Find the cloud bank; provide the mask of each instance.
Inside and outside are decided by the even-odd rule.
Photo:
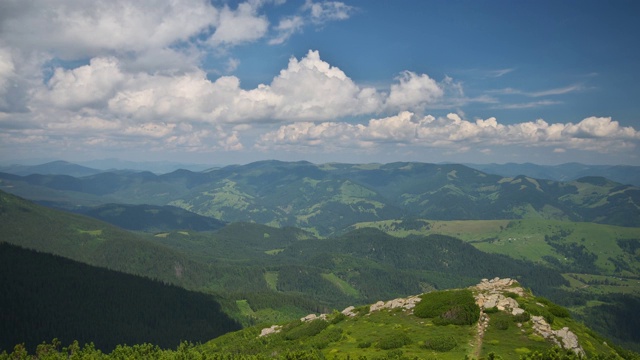
[[[36,1],[8,1],[0,5],[0,140],[0,148],[25,155],[81,152],[90,149],[118,149],[126,151],[227,152],[313,151],[328,152],[355,149],[383,152],[390,147],[448,149],[500,148],[504,146],[547,147],[558,153],[571,149],[601,153],[611,153],[635,149],[640,141],[640,132],[607,117],[592,117],[561,123],[539,120],[517,123],[501,123],[495,118],[467,120],[458,109],[472,102],[493,102],[490,98],[466,98],[462,83],[449,77],[438,79],[409,69],[401,71],[384,85],[374,87],[358,83],[337,66],[322,59],[318,51],[310,50],[300,57],[291,56],[270,82],[245,89],[239,77],[205,69],[203,58],[219,56],[227,72],[233,72],[241,63],[233,54],[233,48],[259,42],[267,46],[278,46],[310,27],[323,27],[334,21],[346,21],[358,10],[341,2],[308,0],[293,13],[274,18],[268,17],[265,8],[282,6],[283,0],[249,0],[231,8],[228,4],[217,7],[207,0],[109,1]],[[563,94],[583,89],[579,84],[525,95],[534,98]],[[530,103],[506,105],[515,109],[554,104],[558,101],[540,99]],[[496,71],[495,78],[510,73],[512,68]],[[523,92],[507,88],[502,94]],[[435,114],[443,109],[450,113],[445,116]]]

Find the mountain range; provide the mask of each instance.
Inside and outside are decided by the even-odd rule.
[[[82,177],[73,177],[65,175],[35,175],[22,176],[0,173],[0,189],[52,206],[70,209],[80,206],[95,206],[110,203],[170,205],[227,222],[248,221],[277,226],[296,226],[323,236],[337,233],[357,222],[414,217],[443,220],[543,218],[593,222],[626,226],[640,226],[640,188],[615,182],[602,177],[590,176],[567,182],[537,179],[525,176],[507,177],[489,174],[461,165],[409,163],[375,164],[314,164],[307,162],[264,161],[245,165],[229,166],[204,172],[181,170],[159,176],[149,172],[125,173],[108,172]]]
[[[262,323],[281,324],[310,313],[330,313],[334,309],[444,289],[469,287],[485,277],[511,277],[530,290],[567,307],[573,317],[619,343],[640,350],[640,323],[629,316],[640,303],[640,224],[640,188],[591,175],[568,181],[557,181],[523,176],[503,176],[486,173],[463,165],[412,163],[372,164],[314,164],[307,162],[266,161],[194,172],[183,169],[164,174],[135,171],[107,171],[84,176],[49,174],[14,175],[0,172],[0,242],[66,258],[86,265],[150,279],[210,295],[227,315],[246,326]],[[544,350],[529,342],[522,348]],[[180,341],[169,336],[162,341]],[[592,334],[591,341],[602,339]]]

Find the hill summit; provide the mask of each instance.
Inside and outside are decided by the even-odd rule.
[[[507,278],[484,279],[477,285],[462,289],[438,291],[356,307],[351,305],[340,312],[336,311],[330,314],[310,314],[294,322],[271,325],[263,324],[225,335],[203,345],[203,351],[224,354],[228,353],[259,356],[287,356],[293,353],[302,353],[320,358],[365,358],[369,359],[416,358],[460,359],[465,358],[541,359],[550,353],[561,354],[566,358],[621,358],[616,346],[611,346],[598,335],[580,323],[571,319],[568,311],[544,298],[535,296],[513,279]]]

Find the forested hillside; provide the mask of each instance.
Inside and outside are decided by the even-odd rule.
[[[462,165],[414,163],[371,164],[314,164],[306,162],[263,161],[244,165],[236,165],[199,173],[182,170],[158,176],[149,172],[133,173],[103,173],[79,178],[51,175],[32,175],[23,177],[0,173],[0,188],[35,201],[72,209],[80,205],[96,205],[110,203],[173,205],[206,216],[229,222],[248,221],[277,226],[296,226],[324,236],[336,233],[357,222],[416,217],[444,220],[541,218],[586,221],[625,226],[640,226],[640,188],[621,184],[599,177],[586,177],[566,182],[536,179],[525,176],[505,177],[487,174]]]
[[[209,217],[201,216],[177,207],[171,206],[137,205],[119,204],[107,204],[94,207],[76,209],[75,211],[84,215],[92,217],[129,230],[152,232],[157,232],[177,230],[212,231],[223,227],[225,223],[219,220]]]
[[[174,348],[182,341],[201,342],[209,340],[230,331],[238,330],[241,326],[221,310],[220,304],[210,295],[187,291],[182,288],[135,276],[90,266],[56,256],[23,249],[0,241],[0,338],[0,350],[11,350],[15,344],[24,343],[33,351],[38,344],[56,338],[67,345],[74,340],[84,343],[93,342],[98,349],[111,352],[118,344],[136,344],[151,342],[163,348]]]
[[[140,275],[211,294],[221,301],[223,310],[246,325],[267,321],[276,322],[290,320],[310,312],[325,312],[346,306],[477,283],[482,277],[507,276],[516,278],[527,288],[571,308],[574,314],[609,336],[632,347],[639,342],[640,324],[626,321],[625,316],[637,301],[638,235],[637,228],[630,228],[547,220],[441,221],[418,219],[392,220],[375,223],[362,223],[338,237],[318,238],[311,232],[291,227],[277,228],[255,223],[232,223],[214,231],[175,230],[151,233],[132,233],[97,220],[37,205],[10,194],[0,193],[0,238],[6,242],[70,258],[85,263]],[[632,296],[620,296],[623,292]]]

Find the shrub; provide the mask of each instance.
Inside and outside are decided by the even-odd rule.
[[[519,295],[515,293],[511,292],[505,292],[504,294],[505,296],[510,298],[515,299],[519,298]]]
[[[425,341],[423,346],[424,348],[440,352],[446,352],[451,350],[456,347],[457,343],[453,337],[449,337],[441,336],[442,337],[437,337],[429,339]]]
[[[402,333],[397,333],[379,340],[377,347],[384,350],[396,349],[408,344],[411,342],[410,338],[406,334]]]
[[[361,342],[357,344],[358,348],[369,348],[371,345],[371,341],[364,341],[362,342]]]
[[[553,315],[562,318],[569,318],[570,316],[569,310],[561,306],[554,304],[549,304],[548,307],[549,312]]]
[[[347,316],[339,312],[336,312],[329,322],[332,324],[336,324],[344,320]]]
[[[488,308],[483,311],[488,314],[494,313],[497,313],[499,311],[496,306],[489,308]]]
[[[520,323],[525,322],[530,320],[530,314],[527,312],[526,312],[513,316],[514,321]]]
[[[503,319],[498,319],[495,321],[495,325],[498,330],[507,330],[509,327],[509,322],[507,319],[501,318]]]
[[[387,353],[387,359],[402,359],[403,357],[403,351],[398,349],[394,349],[396,350],[392,350]]]
[[[419,317],[424,318],[434,318],[434,324],[443,325],[451,324],[460,325],[470,325],[476,322],[479,318],[480,310],[470,290],[464,289],[460,290],[442,291],[429,293],[421,296],[421,300],[414,309],[414,314]]]
[[[303,323],[298,326],[294,327],[288,331],[284,335],[285,340],[295,340],[316,335],[326,328],[329,325],[326,321],[318,319],[320,320],[315,320],[305,323]]]

